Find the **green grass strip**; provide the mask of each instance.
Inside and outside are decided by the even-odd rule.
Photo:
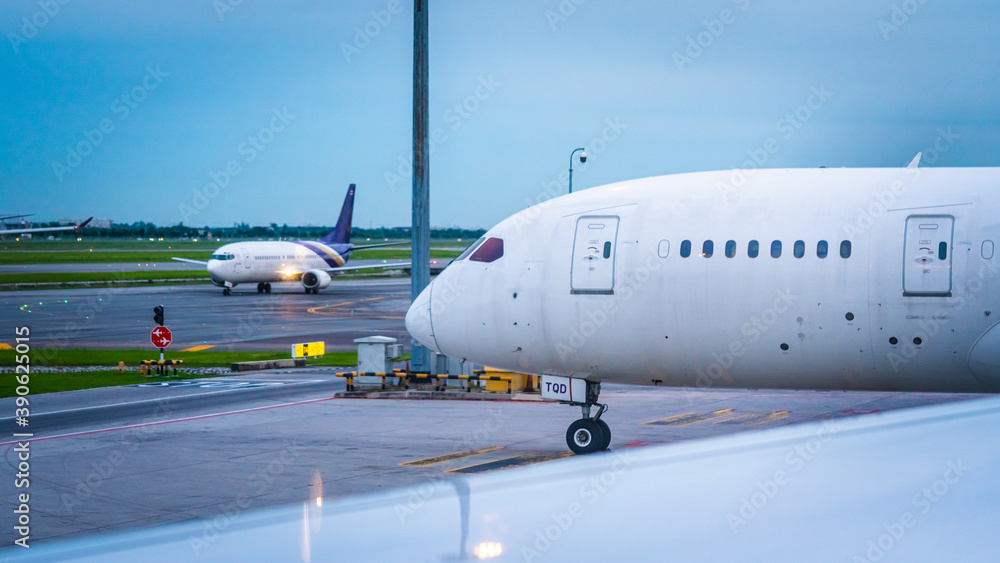
[[[394,260],[403,259],[408,260],[411,256],[411,251],[403,249],[371,249],[367,250],[356,251],[352,255],[352,260],[366,260],[373,259]],[[454,258],[460,255],[461,251],[443,250],[431,249],[430,257],[443,259]]]
[[[159,252],[161,251],[114,251],[92,252],[85,249],[79,251],[27,252],[0,252],[0,264],[7,265],[53,264],[74,263],[128,263],[145,264],[167,262],[172,262],[171,257],[176,257],[207,261],[211,255],[211,250],[198,251],[186,250]]]
[[[137,366],[144,360],[159,359],[159,351],[154,349],[141,350],[42,349],[32,349],[29,354],[31,366],[116,366],[119,361],[124,361],[129,366]],[[183,367],[229,367],[232,363],[246,361],[285,359],[290,358],[290,352],[268,351],[230,351],[209,349],[197,352],[179,352],[168,348],[165,353],[165,359],[184,360]],[[352,366],[357,364],[357,353],[353,351],[336,351],[319,358],[309,358],[307,364],[317,366]],[[14,366],[18,355],[15,350],[0,350],[0,365],[5,367]]]
[[[49,273],[39,272],[4,274],[0,274],[0,284],[19,283],[48,283],[114,281],[146,281],[168,279],[188,279],[193,278],[208,279],[208,273],[204,270],[163,271],[147,270],[143,271],[113,272],[67,272]]]
[[[211,257],[211,250],[199,251],[190,250],[168,251],[111,251],[93,252],[82,250],[80,251],[60,251],[46,252],[38,251],[16,252],[0,252],[0,265],[66,264],[75,263],[133,263],[137,264],[172,263],[171,257],[175,257],[206,261]],[[356,260],[363,259],[409,259],[411,254],[408,249],[393,249],[373,249],[357,251],[351,257]],[[461,251],[431,249],[431,258],[453,258],[459,255]]]
[[[57,373],[34,373],[30,375],[29,387],[30,391],[29,396],[57,392],[155,382],[160,381],[195,379],[218,377],[218,375],[183,374],[179,372],[177,376],[166,377],[162,376],[149,377],[141,375],[134,371],[121,373],[115,370],[113,371],[63,372]],[[16,380],[12,374],[5,374],[0,380],[0,398],[14,397],[17,384]]]

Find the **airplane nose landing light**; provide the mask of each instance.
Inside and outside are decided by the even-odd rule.
[[[411,305],[405,317],[405,326],[410,335],[424,346],[436,352],[440,353],[433,331],[431,299],[434,281],[425,288]]]

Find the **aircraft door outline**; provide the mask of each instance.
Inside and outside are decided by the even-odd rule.
[[[244,264],[244,268],[248,270],[252,268],[251,258],[249,252],[245,246],[240,248],[240,252],[242,256]]]
[[[602,215],[600,216],[582,216],[577,220],[573,246],[571,266],[571,294],[614,295],[617,240],[620,218],[616,215]]]
[[[912,215],[906,218],[905,228],[903,260],[903,296],[949,296],[952,290],[954,217],[949,215]]]

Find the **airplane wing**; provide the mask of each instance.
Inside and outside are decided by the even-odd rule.
[[[5,234],[16,234],[42,232],[67,231],[82,229],[94,218],[91,217],[77,225],[72,226],[60,227],[35,228],[13,229],[6,229],[0,230],[0,235]]]
[[[355,246],[351,247],[351,251],[359,250],[375,248],[407,245],[412,244],[408,241],[399,241],[401,242],[382,243],[370,245],[359,246]]]
[[[172,260],[182,262],[202,265],[207,267],[208,261],[203,261],[174,257],[172,257]]]
[[[408,268],[411,266],[410,262],[404,262],[402,263],[378,264],[351,266],[329,268],[325,271],[332,273],[345,271],[369,269],[385,269]]]
[[[1000,399],[994,398],[843,418],[652,447],[626,448],[505,471],[449,479],[431,474],[405,489],[321,502],[303,495],[301,504],[242,513],[217,531],[210,527],[221,518],[53,543],[19,555],[22,561],[177,561],[194,559],[200,549],[218,559],[281,560],[302,552],[304,561],[367,560],[463,561],[496,557],[497,561],[881,561],[994,561],[1000,546],[995,517],[1000,506],[1000,449],[994,446],[1000,419]]]

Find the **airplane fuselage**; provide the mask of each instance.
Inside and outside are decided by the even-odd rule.
[[[299,280],[304,272],[312,270],[324,270],[343,266],[349,260],[351,253],[351,244],[328,244],[312,241],[249,241],[224,245],[215,251],[208,262],[207,269],[215,285],[250,283],[266,283]]]
[[[589,189],[534,206],[494,226],[483,238],[502,240],[502,255],[456,260],[420,296],[407,316],[407,328],[422,343],[445,354],[515,371],[636,384],[699,387],[902,390],[1000,392],[1000,195],[1000,168],[937,169],[895,169],[806,169],[710,172],[648,178]]]

